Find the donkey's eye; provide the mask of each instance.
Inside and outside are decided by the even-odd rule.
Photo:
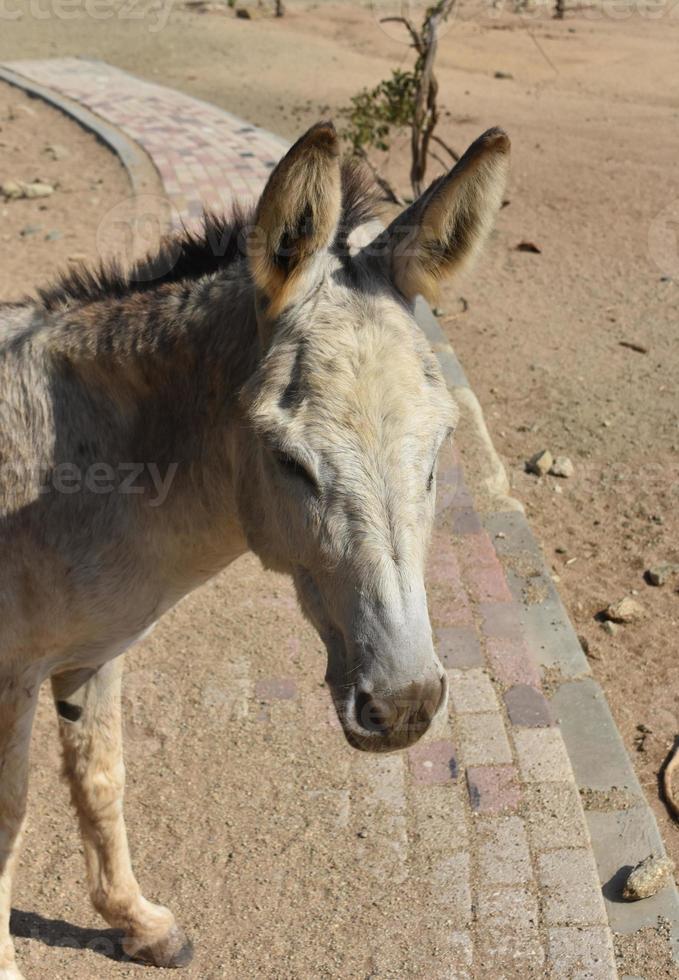
[[[306,467],[296,458],[284,452],[275,452],[274,455],[279,466],[288,476],[298,479],[303,480],[309,488],[315,492],[318,492],[318,486],[316,480]]]

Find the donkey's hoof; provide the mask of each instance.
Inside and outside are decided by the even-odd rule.
[[[193,946],[184,933],[179,927],[173,926],[166,936],[159,940],[144,945],[142,940],[133,937],[123,940],[123,949],[132,959],[163,968],[180,968],[189,964],[193,957]]]

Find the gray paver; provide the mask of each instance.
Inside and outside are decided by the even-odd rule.
[[[552,697],[552,706],[560,724],[563,737],[574,769],[576,780],[580,786],[596,790],[627,789],[641,793],[639,784],[612,717],[601,688],[593,679],[585,678],[579,681],[565,682]]]
[[[527,836],[523,820],[519,817],[509,816],[480,819],[477,828],[479,842],[478,857],[479,877],[482,888],[500,885],[520,885],[532,881],[532,870]]]
[[[679,904],[676,885],[672,883],[656,895],[639,902],[632,903],[621,900],[621,889],[632,866],[652,854],[664,854],[664,847],[654,817],[647,807],[642,806],[620,811],[605,812],[587,811],[586,818],[592,843],[597,862],[609,919],[614,930],[621,933],[629,933],[645,926],[655,926],[659,915],[674,924],[675,932],[679,932]]]
[[[553,977],[562,980],[615,980],[617,973],[610,935],[607,929],[599,927],[581,929],[583,928],[554,928],[549,931],[549,958]]]
[[[538,874],[545,898],[545,909],[547,922],[554,925],[589,925],[606,923],[606,915],[593,854],[588,848],[568,849],[549,851],[538,856]]]

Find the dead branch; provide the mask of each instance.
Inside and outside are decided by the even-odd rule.
[[[431,136],[432,140],[440,145],[450,156],[455,163],[459,161],[460,155],[444,142],[442,138],[437,135],[433,134]]]

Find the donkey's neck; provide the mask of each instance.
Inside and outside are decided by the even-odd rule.
[[[74,411],[76,423],[61,442],[64,460],[77,458],[81,444],[95,445],[89,462],[140,463],[172,481],[164,501],[151,507],[145,497],[128,497],[119,505],[138,513],[141,526],[153,536],[154,546],[168,564],[184,570],[192,584],[212,574],[245,549],[237,515],[233,484],[235,432],[240,426],[237,393],[258,362],[259,346],[252,288],[248,278],[236,268],[201,280],[174,283],[60,313],[46,343],[60,384],[68,385],[72,406],[86,406],[85,412]]]

